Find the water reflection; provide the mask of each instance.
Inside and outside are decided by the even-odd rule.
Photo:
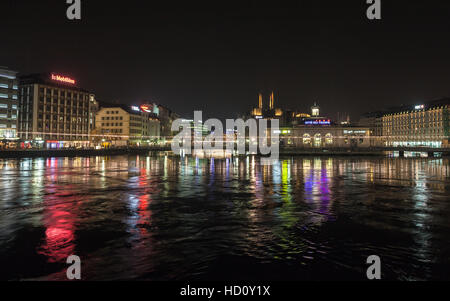
[[[307,279],[321,279],[324,274],[314,274],[320,271],[333,278],[364,277],[364,261],[368,255],[379,254],[385,262],[385,277],[396,279],[440,279],[446,275],[443,270],[449,266],[449,205],[450,169],[448,159],[394,159],[390,158],[366,159],[296,157],[283,158],[271,166],[261,165],[258,157],[195,158],[187,157],[180,158],[161,154],[148,156],[6,160],[0,160],[0,263],[4,269],[0,274],[1,279],[26,279],[31,278],[64,279],[65,259],[73,253],[84,258],[85,276],[92,280],[106,279],[216,279],[222,277],[239,277],[238,268],[247,270],[246,278]],[[25,257],[29,265],[16,268]]]

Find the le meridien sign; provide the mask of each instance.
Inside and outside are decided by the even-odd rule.
[[[73,79],[65,76],[63,76],[56,74],[51,74],[51,80],[61,82],[63,83],[75,85],[76,83],[77,82]]]

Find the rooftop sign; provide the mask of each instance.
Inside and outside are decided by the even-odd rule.
[[[307,120],[309,121],[305,121],[305,125],[331,125],[331,120]]]
[[[63,83],[75,85],[76,83],[77,82],[73,79],[65,76],[63,76],[56,74],[51,74],[51,80],[56,81],[62,82]]]

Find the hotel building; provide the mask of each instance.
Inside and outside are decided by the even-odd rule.
[[[140,146],[157,143],[160,138],[160,122],[156,114],[151,111],[149,105],[137,106],[131,106],[111,104],[109,105],[102,105],[100,110],[96,113],[96,125],[94,141],[99,145],[100,139],[103,146],[127,146],[131,145]]]
[[[97,105],[94,94],[91,93],[78,87],[77,83],[74,79],[56,74],[48,73],[50,74],[36,74],[19,77],[19,113],[18,128],[20,137],[25,143],[40,144],[48,148],[85,147],[89,146],[89,137],[92,125],[94,127],[93,118]]]
[[[435,147],[433,148],[449,147],[450,126],[449,119],[450,99],[441,99],[443,100],[432,101],[421,105],[401,107],[383,115],[382,120],[383,134],[386,146],[403,147]]]
[[[0,67],[0,140],[13,140],[17,138],[17,130],[18,108],[18,84],[16,76],[17,72],[12,71],[5,67]]]

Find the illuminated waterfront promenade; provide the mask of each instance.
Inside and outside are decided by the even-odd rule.
[[[307,155],[320,156],[385,156],[390,153],[403,157],[409,153],[425,154],[429,157],[450,156],[450,148],[428,148],[384,147],[382,148],[378,147],[347,149],[349,148],[306,148],[280,147],[280,156],[309,156]],[[160,146],[134,147],[111,148],[103,149],[70,149],[48,150],[44,149],[18,150],[0,150],[0,158],[11,158],[62,157],[77,157],[104,156],[134,154],[147,154],[150,152],[171,152],[170,144]],[[213,156],[201,151],[194,154],[194,156],[207,157],[227,157],[226,151],[220,152],[215,152]]]

